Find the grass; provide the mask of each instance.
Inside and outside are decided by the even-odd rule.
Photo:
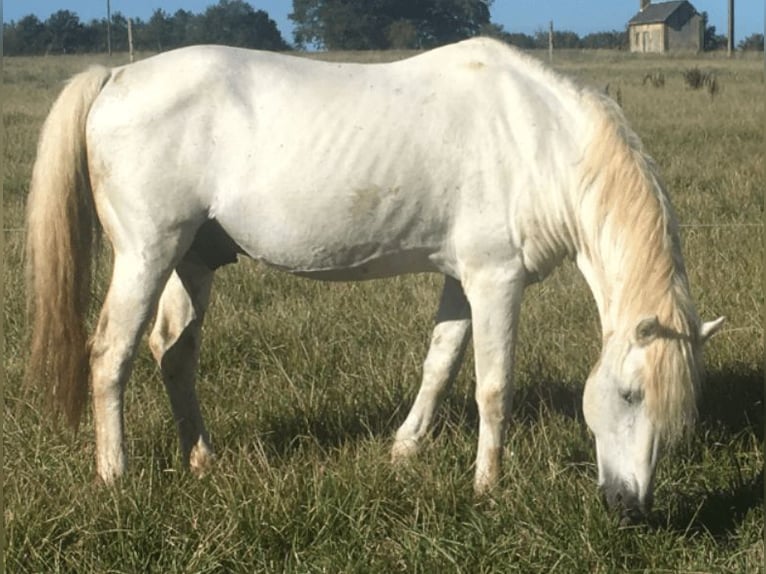
[[[444,406],[431,443],[410,466],[395,469],[387,462],[391,436],[413,400],[440,287],[437,277],[415,276],[363,284],[322,284],[293,278],[246,262],[219,271],[205,331],[198,388],[219,461],[214,473],[199,481],[180,469],[174,429],[156,366],[143,346],[125,398],[130,472],[114,489],[94,485],[94,449],[90,420],[76,436],[57,429],[37,398],[20,386],[24,366],[23,209],[39,128],[62,80],[94,60],[82,57],[16,58],[4,61],[5,191],[4,222],[5,401],[3,410],[5,559],[8,572],[623,572],[758,572],[763,566],[763,291],[762,228],[764,176],[762,127],[754,120],[764,113],[762,62],[747,59],[635,58],[621,53],[557,53],[553,66],[587,84],[619,93],[625,112],[662,169],[682,224],[686,263],[702,316],[727,315],[727,328],[711,342],[707,353],[708,375],[697,434],[660,464],[655,510],[647,526],[620,530],[597,501],[594,447],[581,413],[582,385],[599,352],[598,317],[586,285],[570,263],[529,291],[523,311],[516,370],[518,387],[501,486],[491,500],[475,500],[470,489],[477,431],[470,356]],[[721,91],[714,96],[685,88],[682,71],[695,67],[715,73]],[[644,76],[661,70],[667,82],[661,89],[643,83]],[[94,300],[102,298],[108,258],[105,254]]]

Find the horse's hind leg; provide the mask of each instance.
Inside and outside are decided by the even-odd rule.
[[[420,443],[429,430],[436,411],[447,390],[457,374],[470,334],[471,315],[469,306],[460,284],[457,280],[446,276],[429,349],[423,367],[422,383],[414,403],[405,421],[397,431],[391,457],[394,461],[406,458],[417,452]]]
[[[182,459],[195,474],[203,475],[213,461],[213,453],[200,410],[195,387],[195,376],[199,358],[201,339],[201,328],[208,302],[214,273],[204,264],[187,255],[170,277],[160,298],[156,321],[149,338],[150,348],[161,369],[164,384],[169,397],[175,421],[178,429]]]
[[[90,347],[91,382],[96,445],[97,473],[104,482],[109,483],[123,474],[126,466],[124,446],[123,398],[125,385],[129,376],[138,341],[149,319],[160,288],[170,269],[147,264],[142,256],[115,255],[114,268],[110,285]]]

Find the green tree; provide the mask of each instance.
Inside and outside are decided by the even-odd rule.
[[[453,42],[478,35],[483,27],[490,23],[490,0],[437,0],[425,3],[429,5],[422,20],[424,34],[423,44],[427,46],[434,46]]]
[[[79,34],[78,35],[75,51],[80,52],[97,52],[106,50],[107,38],[107,24],[106,19],[93,19],[87,23],[83,23]]]
[[[620,31],[614,30],[614,31],[590,33],[583,37],[580,42],[581,47],[585,49],[626,49],[628,46],[628,36],[626,31]]]
[[[416,27],[411,20],[403,19],[399,19],[394,21],[387,27],[386,32],[387,40],[390,47],[394,49],[400,49],[413,48],[418,45],[418,32]]]
[[[178,47],[196,44],[204,42],[203,19],[202,15],[196,15],[191,12],[182,9],[175,12],[172,18],[171,27],[172,46]]]
[[[521,33],[508,33],[503,39],[508,43],[519,48],[524,49],[535,49],[535,41],[533,37],[527,34]]]
[[[506,43],[522,49],[535,49],[535,39],[531,36],[521,33],[511,33],[506,31],[502,25],[491,22],[481,27],[480,35],[497,39]]]
[[[738,46],[737,46],[739,50],[747,50],[764,51],[764,35],[759,33],[754,33],[739,42]]]
[[[312,45],[328,49],[385,49],[394,47],[427,48],[478,35],[490,22],[489,8],[493,0],[293,0],[293,11],[289,17],[296,25],[294,36],[295,43],[300,47]]]
[[[4,32],[4,50],[7,55],[17,55],[36,54],[43,53],[46,49],[50,42],[48,31],[44,23],[32,14],[24,17],[16,23],[12,22],[3,26]]]
[[[726,47],[727,41],[725,36],[716,34],[716,26],[708,26],[708,14],[704,10],[701,14],[703,26],[703,51],[713,51]]]
[[[289,45],[283,39],[274,21],[262,10],[255,11],[250,4],[241,0],[219,0],[218,4],[208,7],[202,17],[202,25],[205,41],[211,43],[225,44],[233,46],[274,50],[284,50],[289,49]]]
[[[163,9],[156,9],[147,23],[142,29],[136,31],[137,33],[138,44],[143,48],[152,50],[161,51],[175,47],[172,43],[172,24],[169,16]]]
[[[128,19],[119,11],[112,14],[111,32],[112,40],[112,49],[117,52],[128,52]],[[104,19],[103,23],[104,29],[106,26],[106,22]],[[103,35],[107,35],[105,31]]]
[[[563,30],[554,30],[553,35],[553,43],[554,49],[575,49],[580,48],[580,38],[575,32]],[[535,43],[535,48],[540,49],[547,49],[549,44],[549,33],[547,30],[539,29],[535,33],[534,39]]]
[[[45,24],[49,37],[48,51],[56,53],[70,53],[82,51],[83,37],[84,28],[77,14],[68,10],[59,10],[51,15],[46,21]]]

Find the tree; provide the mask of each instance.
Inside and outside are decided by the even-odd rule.
[[[181,9],[171,16],[161,9],[155,10],[148,23],[134,18],[132,24],[135,48],[139,50],[160,51],[193,44],[216,43],[271,50],[287,50],[291,47],[285,42],[275,23],[266,12],[253,9],[250,4],[241,0],[220,0],[217,5],[212,6],[203,14],[195,14]],[[5,51],[9,55],[106,51],[107,19],[94,19],[84,25],[74,12],[63,10],[54,14],[43,23],[34,15],[25,16],[20,21],[2,25]],[[118,51],[126,51],[128,47],[128,19],[117,11],[112,17],[112,47]]]
[[[80,33],[78,35],[74,51],[79,52],[100,52],[106,50],[107,38],[107,24],[106,19],[92,19],[88,24],[82,24]]]
[[[33,15],[29,15],[24,17],[16,23],[4,24],[4,49],[6,54],[13,55],[40,54],[45,51],[50,41],[47,29],[43,22]]]
[[[586,49],[626,49],[628,46],[628,36],[626,31],[622,31],[612,30],[614,31],[592,33],[588,34],[581,39],[580,46]]]
[[[711,51],[721,49],[726,47],[727,41],[726,37],[722,35],[716,35],[716,26],[708,26],[708,14],[704,10],[701,15],[703,27],[703,51]]]
[[[521,33],[510,33],[506,31],[502,25],[491,22],[482,26],[480,32],[481,35],[497,39],[506,43],[522,49],[535,49],[535,39],[531,36]]]
[[[293,0],[293,11],[288,17],[296,23],[294,35],[295,43],[300,47],[311,45],[327,49],[387,49],[393,41],[399,47],[417,47],[419,31],[414,18],[420,2],[408,2],[401,0]]]
[[[387,28],[386,33],[389,46],[394,49],[400,49],[415,48],[418,44],[418,36],[417,29],[411,21],[406,19],[400,19],[391,23]]]
[[[282,37],[274,21],[262,10],[255,11],[250,4],[241,0],[219,0],[218,4],[207,8],[202,18],[202,27],[206,42],[242,47],[272,50],[288,50],[289,46]]]
[[[738,47],[739,50],[752,50],[759,51],[763,52],[764,48],[764,35],[759,33],[754,33],[739,42]]]
[[[129,48],[128,43],[128,19],[119,11],[112,14],[111,32],[112,36],[112,47],[114,51],[121,52],[127,52]],[[106,26],[106,22],[104,22],[104,26]]]
[[[293,11],[289,17],[296,24],[294,39],[299,48],[311,45],[327,49],[354,49],[429,48],[477,35],[489,24],[491,0],[293,0]]]
[[[200,15],[196,15],[188,11],[180,9],[176,11],[172,18],[171,25],[171,40],[174,47],[178,47],[202,43],[204,40],[204,34],[202,21],[203,17]]]
[[[527,50],[535,48],[535,41],[533,37],[527,34],[521,33],[510,33],[503,39],[508,43],[521,49],[525,49]]]
[[[553,35],[553,45],[555,49],[575,49],[580,48],[580,38],[575,32],[563,30],[564,31],[554,30]],[[538,28],[534,37],[535,48],[540,49],[547,49],[549,44],[549,32]]]
[[[490,7],[491,1],[467,0],[437,0],[432,2],[423,19],[424,37],[424,45],[433,46],[454,42],[463,39],[478,35],[484,25],[489,24],[490,20]]]
[[[156,9],[146,25],[137,35],[142,45],[149,49],[153,50],[162,51],[171,47],[172,32],[172,27],[170,19],[167,13],[161,9]]]
[[[68,10],[59,10],[51,15],[45,23],[49,36],[48,51],[58,53],[72,53],[77,51],[82,45],[84,27],[81,23],[77,14]]]

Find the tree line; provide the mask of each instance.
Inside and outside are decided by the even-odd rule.
[[[198,15],[181,9],[171,15],[160,9],[156,10],[148,20],[132,19],[134,49],[141,51],[162,51],[193,44],[220,44],[268,50],[281,50],[314,48],[330,50],[399,49],[425,49],[478,35],[492,36],[523,49],[543,49],[548,47],[549,31],[540,29],[531,35],[506,31],[501,25],[491,22],[490,11],[493,0],[293,0],[293,10],[289,17],[295,24],[293,46],[284,39],[275,23],[265,11],[255,9],[245,0],[220,0]],[[82,22],[74,11],[60,10],[43,21],[33,15],[25,16],[17,22],[3,23],[4,50],[7,55],[27,55],[99,52],[107,51],[107,18]],[[568,30],[553,30],[553,44],[556,49],[628,49],[628,38],[626,30],[597,32],[581,36]],[[111,18],[111,44],[114,51],[128,51],[128,19],[117,11]],[[707,26],[707,14],[702,12],[705,29],[704,49],[712,51],[726,46],[726,38],[716,33],[715,26]],[[755,34],[738,43],[740,49],[763,49],[763,34]]]
[[[491,36],[522,48],[548,48],[548,32],[541,30],[532,35],[508,32],[501,25],[491,22],[490,11],[493,0],[294,0],[291,18],[295,24],[294,39],[297,48],[312,46],[328,50],[399,49],[427,49],[477,35]],[[553,35],[554,45],[561,48],[608,48],[617,49],[627,47],[627,33],[623,31],[600,32],[582,37],[571,31],[555,31]]]
[[[292,47],[283,38],[276,24],[264,10],[256,10],[248,3],[242,0],[220,0],[218,4],[208,7],[203,13],[197,14],[181,9],[171,15],[160,9],[154,11],[148,21],[133,18],[131,23],[134,49],[138,51],[162,51],[194,44],[225,44],[233,46],[271,50],[288,50]],[[69,54],[76,53],[105,52],[107,48],[107,18],[82,22],[77,14],[68,10],[59,10],[43,21],[33,15],[25,16],[17,22],[3,23],[5,55]],[[111,44],[114,51],[128,51],[128,18],[119,12],[115,12],[111,18]]]

